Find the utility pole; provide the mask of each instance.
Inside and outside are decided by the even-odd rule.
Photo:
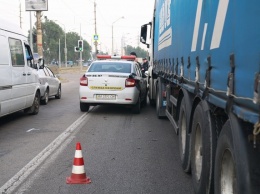
[[[20,17],[19,15],[20,19],[20,28],[22,28],[22,22],[21,9],[21,1],[20,4],[19,8],[20,12]]]
[[[59,68],[61,68],[61,58],[60,45],[60,38],[59,40]]]
[[[65,60],[65,64],[67,68],[67,49],[66,36],[66,32],[65,25],[64,25],[65,39],[65,46],[64,50]]]
[[[43,57],[42,41],[42,36],[41,21],[41,11],[36,11],[37,25],[37,46],[38,54]]]
[[[96,20],[96,1],[94,1],[94,16],[95,30],[95,36],[97,33]],[[97,42],[95,39],[94,43],[95,47],[95,52],[97,55]]]
[[[32,29],[32,22],[31,11],[29,12],[30,16],[30,46],[33,53],[34,51],[33,46],[33,42]]]

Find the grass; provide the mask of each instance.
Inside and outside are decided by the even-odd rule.
[[[49,67],[53,72],[53,73],[57,75],[69,73],[81,73],[86,71],[88,67],[82,67],[82,68],[79,66],[67,67],[63,67],[59,68],[58,66],[54,65],[50,65]]]
[[[48,66],[59,79],[62,83],[68,82],[70,81],[62,76],[64,74],[82,74],[86,71],[88,67],[83,67],[81,68],[80,66],[68,67],[62,67],[60,68],[56,65],[52,65]]]

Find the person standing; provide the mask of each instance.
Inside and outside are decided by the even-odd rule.
[[[130,55],[137,57],[135,58],[135,62],[138,64],[141,69],[142,69],[142,67],[141,63],[138,62],[137,55],[135,52],[131,52]]]
[[[147,58],[143,58],[142,70],[143,74],[145,71],[148,71],[149,65]]]

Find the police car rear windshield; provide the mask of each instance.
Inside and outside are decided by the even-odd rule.
[[[109,72],[126,73],[131,73],[131,63],[123,63],[119,62],[113,63],[103,62],[99,62],[97,63],[92,63],[92,64],[89,69],[88,72]]]

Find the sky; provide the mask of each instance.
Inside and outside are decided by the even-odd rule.
[[[46,15],[49,20],[53,20],[58,24],[67,32],[71,31],[76,32],[80,35],[93,46],[93,35],[95,34],[94,1],[96,2],[96,26],[98,37],[99,35],[98,49],[110,53],[112,49],[112,27],[113,25],[114,50],[121,51],[122,41],[126,45],[130,45],[135,47],[139,46],[144,49],[147,49],[146,46],[139,42],[139,38],[141,25],[145,24],[151,21],[153,12],[154,0],[48,0],[48,11],[42,11],[42,18],[43,22]],[[30,12],[25,11],[25,0],[1,0],[0,13],[0,17],[11,21],[16,24],[21,26],[26,36],[30,27]],[[33,26],[36,20],[35,16],[35,12],[31,12],[32,24]],[[76,42],[74,46],[78,46]],[[20,10],[20,4],[21,6],[21,13]]]

